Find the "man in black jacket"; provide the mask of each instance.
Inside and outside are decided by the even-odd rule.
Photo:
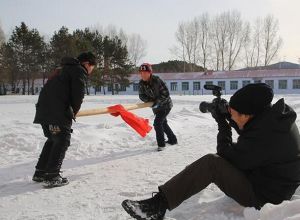
[[[67,150],[70,144],[72,120],[74,120],[76,115],[80,108],[84,97],[85,89],[85,83],[87,78],[92,72],[96,64],[96,57],[90,52],[85,52],[80,54],[77,58],[66,57],[62,59],[61,66],[49,77],[40,94],[36,107],[36,113],[34,123],[41,124],[44,134],[47,139],[45,143],[36,166],[36,170],[33,176],[33,181],[40,182],[45,182],[49,187],[58,186],[69,184],[67,178],[61,177],[60,172],[61,166]]]
[[[150,64],[145,63],[140,66],[139,70],[141,77],[139,84],[139,98],[144,102],[154,102],[152,109],[155,115],[154,124],[154,128],[156,132],[156,137],[158,148],[158,152],[164,149],[166,143],[172,145],[177,144],[177,139],[175,135],[169,126],[167,120],[167,116],[171,110],[173,104],[169,94],[169,90],[163,81],[157,76],[152,75],[152,68]],[[166,133],[168,139],[166,142],[164,137],[164,133]]]
[[[300,183],[300,138],[298,129],[295,123],[296,115],[292,108],[285,104],[282,98],[272,106],[273,90],[263,82],[258,84],[250,84],[237,91],[230,99],[228,111],[231,115],[231,119],[219,113],[217,107],[211,112],[218,124],[217,147],[217,154],[208,154],[191,164],[159,188],[159,193],[152,198],[140,201],[125,200],[122,204],[125,210],[132,216],[138,219],[145,219],[158,220],[163,218],[167,209],[171,210],[177,207],[185,200],[204,189],[211,183],[215,184],[227,195],[245,207],[254,207],[259,209],[266,203],[278,204],[291,198]],[[231,125],[236,128],[239,135],[236,144],[232,140]]]

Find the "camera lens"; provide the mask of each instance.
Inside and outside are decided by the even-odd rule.
[[[209,112],[210,107],[211,103],[205,102],[201,102],[199,106],[199,110],[203,113],[205,113]]]

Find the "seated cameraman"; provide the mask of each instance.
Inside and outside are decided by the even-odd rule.
[[[297,126],[295,123],[296,115],[292,108],[285,104],[282,98],[272,106],[273,92],[269,86],[263,83],[250,84],[237,91],[230,99],[228,110],[231,116],[218,113],[218,105],[211,112],[218,124],[217,147],[217,154],[209,154],[204,156],[188,166],[182,171],[159,188],[159,192],[152,198],[145,200],[137,201],[125,200],[122,204],[123,208],[133,217],[137,219],[149,219],[156,220],[163,219],[167,208],[171,210],[179,206],[182,202],[204,189],[213,182],[227,195],[245,207],[254,207],[259,209],[266,203],[278,204],[291,198],[300,183],[300,138]],[[231,126],[235,127],[239,135],[237,143],[232,142]]]

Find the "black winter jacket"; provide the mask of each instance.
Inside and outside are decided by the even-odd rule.
[[[139,85],[139,98],[144,102],[154,102],[153,106],[157,105],[158,107],[155,109],[153,109],[154,113],[159,110],[168,108],[170,109],[174,106],[170,97],[169,91],[166,85],[158,76],[152,75],[151,74],[150,80],[146,82],[147,81],[140,80]]]
[[[300,138],[298,129],[295,121],[297,116],[293,109],[284,103],[282,98],[278,102],[261,114],[255,117],[245,125],[243,130],[239,132],[237,143],[233,143],[231,129],[225,120],[218,121],[219,131],[217,138],[217,150],[218,154],[232,163],[236,167],[244,172],[252,184],[257,195],[263,204],[269,202],[274,204],[278,204],[285,200],[289,200],[296,190],[300,183]]]
[[[62,59],[62,67],[53,77],[48,79],[41,92],[36,106],[36,113],[34,123],[45,124],[52,124],[66,126],[72,126],[72,120],[80,108],[84,97],[85,89],[85,82],[87,78],[87,72],[85,68],[81,65],[77,59],[67,57]]]

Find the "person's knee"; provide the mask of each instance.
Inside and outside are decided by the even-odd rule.
[[[70,136],[68,135],[61,134],[53,136],[52,141],[53,139],[54,144],[57,145],[68,147],[70,146]]]
[[[198,160],[202,161],[200,162],[206,165],[205,166],[212,172],[215,172],[220,169],[221,169],[222,165],[222,160],[224,160],[223,158],[216,154],[215,154],[209,153],[211,154],[207,154]]]
[[[211,161],[219,160],[220,158],[221,157],[216,154],[210,153],[205,155],[201,158],[204,160]]]

